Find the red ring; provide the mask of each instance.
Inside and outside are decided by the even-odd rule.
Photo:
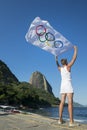
[[[38,25],[36,28],[36,34],[39,36],[43,36],[46,32],[46,28],[42,25]],[[44,32],[38,33],[38,28],[40,28],[40,27],[44,29]]]

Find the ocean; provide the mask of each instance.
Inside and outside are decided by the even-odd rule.
[[[73,113],[74,117],[74,121],[76,121],[82,123],[87,124],[87,107],[74,107]],[[35,113],[45,116],[56,119],[58,119],[58,107],[51,107],[47,108],[41,108],[38,110],[32,110],[33,113]],[[68,121],[69,120],[68,109],[67,107],[64,107],[63,115],[63,119]]]

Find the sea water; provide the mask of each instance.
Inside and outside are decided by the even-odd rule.
[[[74,107],[73,109],[74,121],[77,121],[78,122],[87,124],[87,107]],[[47,108],[41,108],[38,110],[33,110],[32,112],[43,115],[44,116],[46,116],[52,118],[58,119],[59,117],[58,113],[59,109],[58,107],[51,107]],[[66,107],[64,107],[63,115],[63,119],[68,120],[69,120],[68,108]]]

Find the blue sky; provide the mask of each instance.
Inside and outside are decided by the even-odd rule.
[[[6,63],[10,69],[16,76],[19,80],[20,81],[24,81],[29,82],[30,77],[33,72],[38,71],[45,75],[45,76],[52,87],[54,95],[58,97],[60,97],[59,91],[60,89],[60,74],[57,69],[57,67],[55,63],[55,59],[53,55],[41,49],[26,42],[25,38],[25,34],[26,34],[31,23],[34,19],[35,17],[39,16],[41,19],[49,21],[50,25],[55,29],[61,33],[70,41],[74,44],[78,46],[78,56],[76,61],[72,68],[72,78],[74,89],[75,94],[74,95],[74,101],[78,102],[82,104],[87,105],[87,81],[86,83],[87,77],[87,68],[86,70],[87,64],[86,54],[87,50],[87,13],[87,1],[85,0],[42,0],[0,0],[0,59]],[[69,58],[67,59],[70,60],[73,54],[73,50],[69,50],[69,51],[59,56],[59,60],[63,57]]]

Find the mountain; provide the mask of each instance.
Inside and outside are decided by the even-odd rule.
[[[75,107],[85,107],[83,105],[76,102],[74,102],[73,105]]]
[[[45,76],[43,76],[40,72],[36,72],[31,76],[31,80],[30,80],[33,85],[27,82],[19,82],[15,75],[13,74],[9,68],[4,62],[0,60],[0,104],[7,105],[16,106],[20,107],[21,106],[26,109],[27,108],[33,108],[48,107],[50,106],[59,104],[60,102],[59,98],[57,98],[53,95],[51,86],[50,85],[46,79]]]
[[[35,72],[33,72],[30,78],[29,83],[33,85],[35,87],[40,88],[46,91],[47,92],[48,92],[53,95],[52,88],[51,86],[44,75],[41,73],[37,71]]]
[[[19,83],[18,79],[16,77],[11,71],[8,67],[4,62],[0,60],[0,83],[5,84],[15,83]]]

